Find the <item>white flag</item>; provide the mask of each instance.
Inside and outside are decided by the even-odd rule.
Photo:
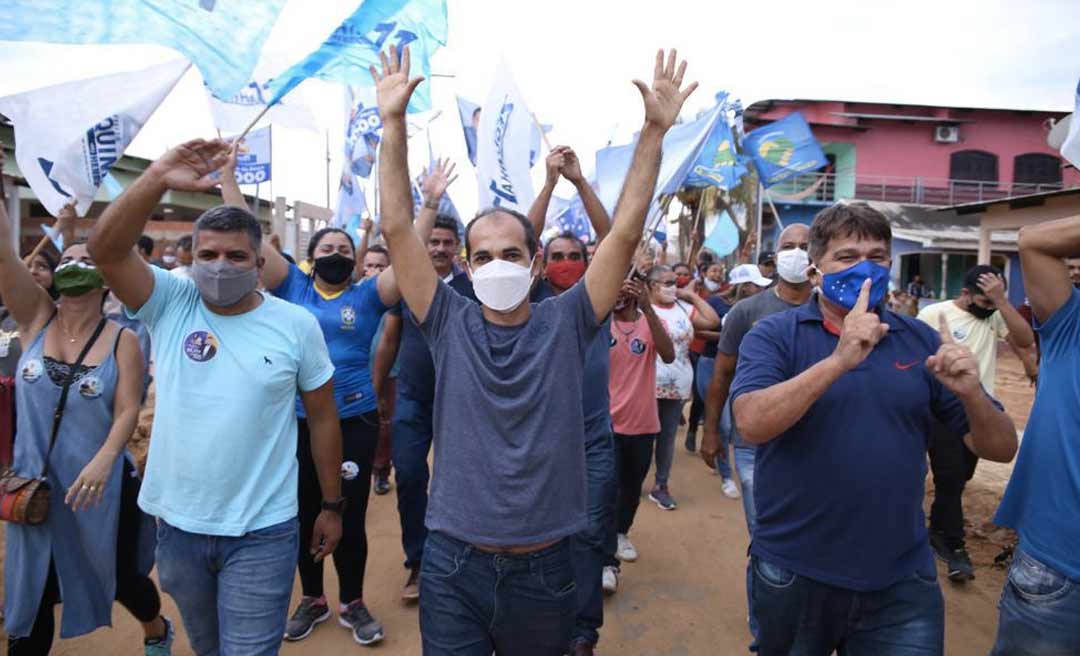
[[[479,192],[478,208],[497,207],[514,210],[527,215],[534,198],[530,170],[530,141],[533,130],[533,119],[515,83],[505,62],[499,62],[493,87],[481,111],[477,137],[477,149],[476,168]]]
[[[209,88],[204,86],[215,126],[224,133],[240,133],[265,109],[268,101],[272,96],[268,91],[268,81],[250,83],[234,96],[228,99],[222,99],[213,95]],[[306,104],[294,92],[269,109],[263,119],[272,124],[290,128],[304,129],[319,132],[314,116]]]
[[[85,215],[106,175],[149,118],[191,65],[187,60],[179,59],[150,68],[75,81],[0,98],[0,111],[14,123],[17,163],[34,192],[52,215],[56,216],[65,203],[75,201],[77,215]]]
[[[1068,134],[1061,146],[1060,151],[1063,157],[1075,166],[1080,167],[1080,115],[1080,84],[1078,84],[1075,101],[1076,112],[1071,116],[1070,123],[1068,127]]]

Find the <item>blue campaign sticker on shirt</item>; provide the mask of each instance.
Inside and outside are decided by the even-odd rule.
[[[340,310],[342,329],[353,329],[356,322],[356,310],[351,306],[343,306]]]
[[[634,338],[630,343],[629,347],[631,352],[636,355],[642,355],[646,350],[646,345],[644,341],[639,338]]]
[[[44,368],[41,360],[36,359],[32,359],[25,364],[21,371],[21,376],[24,381],[31,384],[37,382],[40,378],[43,372]]]
[[[88,399],[94,399],[99,398],[102,394],[102,381],[96,376],[89,375],[82,378],[79,382],[78,390],[80,395]]]
[[[204,362],[213,358],[216,354],[218,350],[218,340],[213,334],[207,331],[198,330],[188,334],[183,343],[183,350],[186,356],[190,359],[197,362]]]

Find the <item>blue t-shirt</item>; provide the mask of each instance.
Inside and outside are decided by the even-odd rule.
[[[727,303],[719,294],[714,294],[705,300],[717,314],[718,317],[722,320],[726,314],[730,311],[732,306]],[[705,345],[702,354],[703,357],[716,358],[718,350],[718,340],[705,340]],[[720,327],[714,330],[720,332]]]
[[[370,365],[371,344],[383,313],[387,310],[377,292],[376,278],[370,278],[345,289],[341,294],[331,299],[326,299],[315,289],[313,277],[306,274],[295,265],[290,265],[288,275],[279,287],[271,291],[275,296],[303,307],[315,316],[323,333],[335,369],[334,380],[334,394],[341,419],[352,417],[376,410],[376,401],[371,380]],[[307,417],[302,404],[297,399],[297,417]]]
[[[934,568],[922,506],[927,465],[927,448],[932,419],[944,423],[958,439],[969,431],[962,403],[925,368],[925,359],[937,351],[941,342],[935,330],[918,320],[883,310],[881,315],[890,330],[858,367],[838,378],[791,428],[756,449],[754,498],[758,520],[751,549],[754,554],[808,578],[842,588],[861,591],[883,589],[919,571],[932,575]],[[742,341],[730,399],[789,380],[831,355],[839,338],[825,330],[816,295],[806,305],[761,319]]]
[[[610,349],[613,344],[610,328],[611,314],[600,325],[600,330],[589,345],[585,355],[584,370],[585,382],[582,401],[584,413],[587,439],[611,433],[610,398],[608,386],[595,382],[609,380],[610,362]],[[555,293],[546,280],[541,280],[530,295],[530,302],[538,303],[546,299],[556,297]]]
[[[151,330],[157,389],[151,443],[139,500],[141,509],[187,532],[235,537],[297,516],[297,428],[294,403],[298,391],[313,391],[331,380],[334,372],[320,328],[312,315],[297,306],[266,295],[254,310],[235,316],[216,315],[204,305],[194,282],[153,266],[154,286],[150,299],[133,315]]]
[[[1041,358],[1038,389],[1013,471],[994,523],[1015,529],[1019,535],[1021,549],[1075,581],[1080,581],[1080,293],[1074,291],[1068,302],[1036,329],[1040,338]]]
[[[416,324],[403,300],[394,311],[403,315],[398,360],[398,393],[421,403],[430,404],[435,396],[435,371],[429,346]],[[448,285],[466,299],[475,301],[471,280],[465,272],[458,272],[452,278]]]
[[[497,546],[525,546],[557,539],[579,532],[586,526],[585,430],[582,404],[583,386],[596,383],[583,380],[585,352],[600,329],[584,284],[578,284],[559,296],[533,305],[529,321],[516,327],[498,326],[487,321],[479,305],[440,282],[421,330],[431,345],[437,380],[433,405],[434,467],[426,526],[474,544]]]

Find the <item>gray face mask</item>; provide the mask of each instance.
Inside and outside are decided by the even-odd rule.
[[[229,307],[238,303],[258,286],[258,269],[254,267],[247,269],[222,260],[216,260],[209,264],[198,261],[192,262],[191,275],[203,299],[207,304],[220,307]]]

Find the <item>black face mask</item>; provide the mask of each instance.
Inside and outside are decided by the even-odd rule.
[[[971,302],[966,309],[971,314],[978,319],[985,320],[991,317],[998,310],[995,308],[984,308]]]
[[[316,274],[326,282],[332,285],[336,285],[346,281],[352,274],[355,268],[355,260],[335,252],[334,254],[317,258],[314,262],[314,270]]]

